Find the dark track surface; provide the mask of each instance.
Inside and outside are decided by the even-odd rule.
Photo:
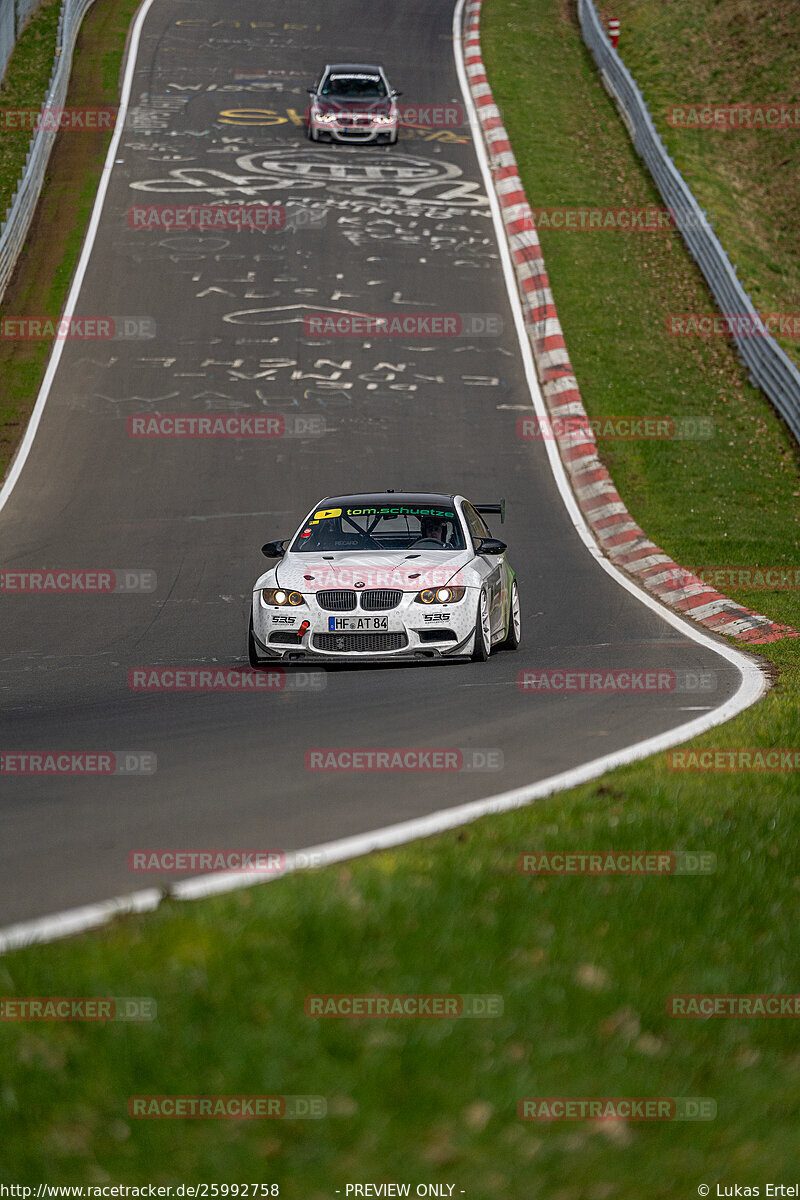
[[[453,61],[450,2],[358,3],[157,0],[146,21],[128,119],[77,314],[149,315],[157,324],[152,341],[67,342],[36,443],[0,520],[3,567],[144,568],[157,572],[157,590],[139,595],[2,597],[0,684],[3,750],[148,750],[159,758],[154,776],[85,779],[2,778],[0,856],[0,925],[145,887],[159,878],[128,873],[127,852],[137,847],[305,847],[522,786],[688,721],[688,706],[722,702],[737,689],[739,673],[723,659],[691,642],[613,582],[579,543],[554,484],[542,444],[518,440],[515,423],[530,405],[494,235],[467,126],[438,137],[410,135],[393,148],[311,146],[292,116],[305,110],[305,88],[327,60],[381,61],[406,103],[462,102]],[[324,691],[249,694],[159,694],[130,692],[125,679],[130,667],[245,665],[245,628],[250,586],[264,566],[260,544],[291,532],[310,504],[327,493],[388,488],[462,492],[477,502],[508,498],[504,537],[521,584],[524,646],[517,654],[497,653],[488,664],[329,671]],[[530,666],[714,668],[720,675],[713,695],[549,696],[519,693],[516,674]],[[319,308],[387,312],[493,313],[505,322],[500,338],[321,340],[303,334],[302,312]],[[311,774],[304,769],[305,750],[321,746],[470,746],[502,749],[504,770],[480,774]],[[325,224],[269,234],[132,231],[125,217],[130,205],[209,201],[219,197],[287,204],[290,217],[320,211]],[[135,413],[233,412],[324,416],[325,436],[268,440],[145,440],[128,437],[125,418]],[[233,109],[272,110],[262,114],[220,116]]]

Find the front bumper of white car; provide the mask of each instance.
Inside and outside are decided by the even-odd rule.
[[[396,116],[383,117],[372,114],[318,114],[312,111],[310,121],[313,133],[318,137],[344,143],[373,143],[379,141],[394,141],[397,135],[398,121]]]
[[[259,656],[287,661],[327,660],[332,661],[389,661],[395,659],[430,659],[470,657],[477,617],[479,588],[466,588],[463,599],[452,603],[425,605],[414,600],[416,593],[385,589],[372,589],[354,596],[343,589],[304,595],[305,603],[295,607],[266,604],[260,589],[253,594],[253,632]]]

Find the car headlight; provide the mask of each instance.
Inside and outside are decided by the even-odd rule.
[[[296,591],[283,589],[262,589],[262,600],[266,605],[285,606],[296,606],[305,605],[305,600],[302,594]]]
[[[390,124],[394,123],[395,119],[391,114],[376,114],[373,121],[377,124]]]
[[[314,118],[318,121],[324,123],[331,123],[337,120],[337,114],[334,112],[329,112],[318,109],[314,111]]]
[[[462,600],[466,590],[466,586],[458,586],[454,587],[442,587],[434,589],[426,589],[419,592],[415,598],[415,602],[428,605],[435,604],[443,605],[456,602]]]

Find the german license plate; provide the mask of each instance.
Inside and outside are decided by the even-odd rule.
[[[388,630],[388,617],[329,617],[329,623],[328,627],[330,632],[349,631],[363,631]]]

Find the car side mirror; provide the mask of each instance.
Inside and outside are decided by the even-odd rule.
[[[507,544],[498,539],[492,538],[483,538],[478,541],[477,553],[481,555],[499,555],[504,553],[507,549]]]
[[[285,552],[285,543],[286,539],[272,541],[265,544],[262,548],[262,554],[268,558],[280,558],[284,556]]]
[[[317,87],[315,85],[314,87],[310,87],[306,89],[307,93],[310,95],[315,95],[317,91]]]
[[[400,90],[392,90],[391,93],[392,97],[396,97],[401,95],[404,93]]]

